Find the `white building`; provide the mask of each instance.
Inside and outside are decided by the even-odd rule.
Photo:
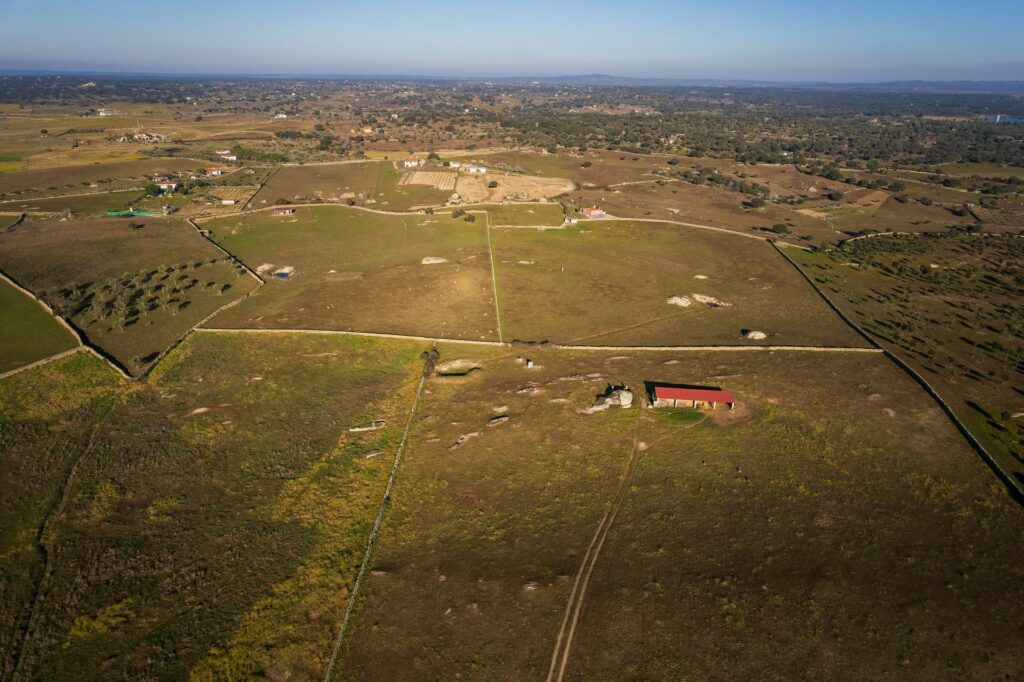
[[[469,173],[476,174],[483,174],[487,173],[487,168],[482,166],[467,165],[464,170]]]
[[[417,168],[423,165],[424,161],[415,157],[409,157],[403,161],[403,166],[406,168]]]

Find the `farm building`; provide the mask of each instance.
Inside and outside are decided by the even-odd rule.
[[[179,186],[179,182],[172,180],[160,180],[155,183],[160,190],[166,192],[174,192]]]
[[[227,153],[218,153],[218,154],[222,160],[227,161],[237,161],[237,155],[229,152]]]
[[[585,218],[591,219],[602,218],[607,216],[606,212],[601,209],[594,207],[581,208],[581,212]]]
[[[462,162],[456,162],[452,161],[454,162],[449,162],[449,167],[453,169],[460,169],[462,164],[460,163]]]
[[[274,207],[272,210],[274,216],[281,215],[281,216],[288,215],[294,215],[295,209],[291,207]]]
[[[218,168],[206,168],[206,177],[215,177],[219,176],[223,174],[223,170]]]
[[[725,404],[731,409],[735,409],[735,400],[732,393],[716,387],[697,386],[654,382],[646,382],[650,407],[661,408],[691,407],[696,408],[708,408],[715,409],[718,404]]]
[[[225,206],[232,206],[236,204],[236,200],[232,199],[221,199],[221,204]]]
[[[411,156],[403,161],[403,166],[407,168],[415,168],[419,167],[423,165],[423,160],[412,156]]]
[[[487,168],[482,166],[471,165],[467,165],[464,169],[466,173],[477,174],[483,174],[487,173]]]

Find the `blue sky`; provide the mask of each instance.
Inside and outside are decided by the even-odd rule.
[[[912,79],[1024,80],[1024,1],[990,0],[985,4],[946,0],[864,0],[846,3],[799,0],[733,0],[727,3],[704,0],[569,1],[547,0],[346,1],[176,0],[172,3],[73,0],[0,0],[0,16],[8,30],[0,46],[0,68],[201,73],[299,73],[491,76],[599,73],[650,77],[848,81]]]

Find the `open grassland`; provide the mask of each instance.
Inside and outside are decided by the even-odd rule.
[[[947,209],[937,205],[926,206],[914,201],[902,203],[890,198],[874,211],[865,212],[861,211],[837,212],[830,222],[837,229],[851,234],[870,229],[879,231],[930,232],[944,231],[967,226],[975,222],[970,216],[960,217],[953,214]]]
[[[737,163],[720,164],[715,164],[720,171],[732,176],[735,180],[767,187],[771,198],[792,197],[815,199],[822,197],[833,191],[844,193],[857,189],[855,186],[799,171],[795,166],[788,164],[762,164],[752,165]],[[696,167],[702,166],[699,160],[690,164]]]
[[[109,180],[136,179],[141,182],[145,176],[160,172],[169,172],[187,170],[195,168],[199,162],[189,159],[171,158],[154,158],[145,160],[57,167],[0,174],[0,193],[18,192],[28,190],[96,184]]]
[[[645,449],[590,581],[563,679],[583,680],[623,674],[640,679],[711,679],[727,668],[733,679],[912,679],[1017,677],[1024,669],[1016,653],[1022,642],[1021,512],[932,402],[883,357],[872,355],[798,361],[781,354],[766,359],[683,362],[658,372],[676,379],[728,385],[742,400],[736,422],[707,420],[689,431],[649,414],[640,428]]]
[[[653,170],[666,168],[665,159],[634,154],[591,151],[580,155],[563,152],[554,155],[533,152],[518,151],[484,155],[480,160],[490,168],[519,172],[527,175],[569,179],[585,187],[596,187],[641,180],[647,178]]]
[[[71,333],[47,312],[43,307],[5,280],[0,279],[0,374],[77,347],[78,343]]]
[[[457,192],[462,200],[472,203],[498,202],[507,200],[514,201],[530,201],[557,197],[573,190],[575,186],[573,182],[562,178],[541,177],[511,174],[475,174],[461,173],[456,184]]]
[[[1024,484],[1024,301],[1020,298],[1024,282],[1024,239],[1014,236],[940,235],[929,237],[879,237],[853,241],[831,253],[790,253],[831,298],[872,336],[918,370],[931,383],[992,454]]]
[[[1024,167],[1004,165],[991,163],[950,163],[938,165],[937,169],[946,174],[960,176],[974,176],[1004,178],[1015,177],[1024,178]]]
[[[419,375],[419,346],[346,337],[295,336],[267,338],[202,332],[191,337],[143,384],[114,391],[99,362],[83,355],[0,382],[5,485],[5,580],[18,590],[3,590],[5,644],[31,611],[32,578],[43,570],[35,543],[43,516],[54,516],[43,537],[51,561],[49,576],[39,584],[41,598],[20,651],[23,673],[53,679],[167,678],[180,679],[272,678],[321,679],[413,399]],[[76,459],[76,473],[61,495],[58,484]],[[385,420],[378,430],[350,431],[374,420]]]
[[[268,212],[218,219],[203,223],[220,245],[263,273],[269,283],[255,296],[217,317],[211,325],[237,327],[327,329],[389,332],[466,339],[497,339],[491,275],[483,217],[471,224],[448,215],[394,216],[338,206],[299,207],[294,216],[275,216]],[[445,261],[423,264],[423,258]],[[274,273],[287,274],[284,280]]]
[[[88,436],[114,403],[121,389],[116,376],[102,361],[90,354],[81,353],[0,381],[0,484],[5,492],[0,498],[0,656],[0,677],[11,679],[37,586],[45,566],[45,550],[39,546],[42,530],[51,512],[59,503],[69,472],[87,448]],[[49,542],[50,536],[42,535],[42,541]]]
[[[598,362],[590,366],[548,353],[541,354],[544,370],[529,369],[502,351],[441,344],[441,360],[465,359],[484,366],[464,377],[435,377],[428,382],[370,573],[336,679],[542,679],[576,565],[629,457],[636,414],[621,409],[596,418],[575,414],[574,405],[587,405],[609,377],[554,379],[581,371],[609,371]],[[507,414],[506,422],[488,426],[490,420]]]
[[[858,345],[863,343],[767,243],[708,231],[665,224],[594,221],[584,227],[545,231],[498,229],[491,231],[504,335],[508,339],[606,345],[702,345],[707,344]],[[759,331],[767,335],[767,340],[748,341],[743,338],[743,330]]]
[[[785,225],[795,238],[803,238],[818,243],[832,241],[843,236],[828,223],[796,212],[792,207],[769,204],[759,209],[746,208],[743,203],[749,198],[740,193],[727,189],[660,180],[642,184],[632,185],[611,189],[593,189],[574,192],[571,197],[579,207],[596,206],[617,217],[663,219],[713,226],[744,233],[766,235],[765,231],[777,224]]]
[[[0,203],[0,210],[12,210],[30,212],[59,212],[68,211],[78,214],[102,214],[110,210],[123,210],[141,196],[141,191],[123,191],[119,192],[83,194],[73,196],[18,200]]]
[[[386,210],[403,211],[422,207],[443,205],[451,196],[451,191],[441,190],[429,185],[422,185],[400,184],[401,175],[392,162],[383,162],[378,167],[378,176],[373,192],[370,197],[375,207]]]
[[[324,164],[299,166],[284,166],[278,169],[262,189],[255,196],[253,206],[258,208],[275,204],[281,199],[289,201],[306,201],[318,199],[337,202],[344,201],[346,198],[372,194],[376,186],[382,162],[357,162],[353,163]]]
[[[160,352],[212,312],[252,290],[258,282],[201,237],[185,222],[161,218],[107,219],[29,220],[0,235],[0,267],[47,302],[56,312],[72,322],[90,342],[104,349],[132,372],[142,371]]]
[[[73,147],[69,141],[64,143],[63,148],[53,148],[47,151],[34,154],[26,158],[26,170],[38,170],[76,166],[100,164],[118,164],[146,160],[146,157],[138,152],[142,150],[128,148],[123,144],[112,143]]]
[[[441,359],[464,358],[483,366],[465,377],[430,380],[359,608],[337,679],[542,679],[547,675],[568,601],[598,524],[607,511],[614,515],[585,590],[565,669],[565,679],[705,679],[729,669],[731,678],[803,679],[899,677],[926,680],[950,675],[979,680],[1020,669],[1022,603],[1021,512],[931,401],[879,354],[813,355],[789,353],[585,354],[532,350],[533,370],[509,357],[453,345],[441,346]],[[608,382],[625,382],[636,390],[649,379],[723,386],[737,395],[737,410],[691,414],[632,409],[580,414]],[[636,472],[619,487],[633,452]],[[497,414],[508,414],[507,422],[486,426]]]
[[[486,206],[492,225],[543,226],[561,226],[564,221],[564,214],[561,204],[515,204],[493,205]]]

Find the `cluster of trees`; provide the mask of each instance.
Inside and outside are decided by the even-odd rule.
[[[695,170],[686,170],[679,173],[679,177],[695,185],[709,184],[731,190],[751,197],[763,199],[769,195],[769,188],[758,183],[736,178],[730,175],[718,172],[713,168],[702,166]]]
[[[202,280],[196,276],[203,266],[227,259],[214,258],[207,261],[197,261],[172,265],[162,265],[155,269],[141,271],[133,274],[127,273],[100,283],[73,284],[44,293],[47,301],[59,315],[68,318],[83,317],[89,325],[109,320],[112,327],[122,330],[138,322],[140,317],[162,309],[174,316],[192,304],[188,294],[197,287],[221,295],[232,287],[230,283],[219,283],[211,279]],[[235,265],[236,277],[245,273],[240,266]]]

